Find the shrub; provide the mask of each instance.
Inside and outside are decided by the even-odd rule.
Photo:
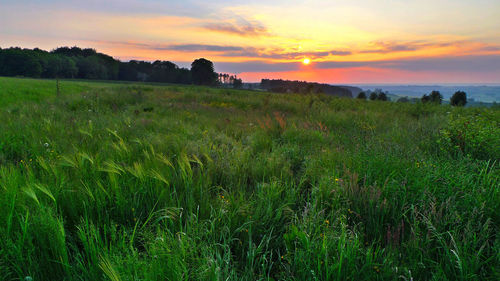
[[[451,98],[450,100],[450,104],[453,106],[465,106],[465,105],[467,102],[467,97],[465,92],[461,91],[457,91]]]
[[[442,129],[438,141],[441,146],[441,149],[455,155],[466,155],[476,159],[481,159],[485,160],[492,159],[500,159],[500,128],[498,123],[499,122],[481,115],[476,116],[470,117],[461,116],[457,117],[450,116],[448,128]]]
[[[361,99],[366,100],[367,98],[366,93],[362,91],[363,92],[361,92],[358,94],[357,99]]]

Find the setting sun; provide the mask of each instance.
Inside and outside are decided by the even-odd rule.
[[[303,61],[304,66],[305,65],[309,65],[311,61],[309,58],[305,58]]]

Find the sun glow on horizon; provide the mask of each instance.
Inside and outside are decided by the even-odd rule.
[[[303,64],[305,65],[309,65],[311,62],[312,61],[308,58],[306,58],[303,60]]]

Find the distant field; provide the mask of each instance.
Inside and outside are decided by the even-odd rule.
[[[0,105],[4,104],[31,101],[41,101],[55,98],[57,91],[56,80],[23,78],[18,78],[0,77]],[[106,81],[78,80],[60,80],[60,93],[65,94],[75,94],[90,90],[91,89],[95,90],[107,88],[118,88],[127,85],[165,86],[167,84],[155,83],[150,83]]]
[[[500,110],[358,100],[317,95],[278,94],[197,87],[70,81],[61,81],[61,96],[56,96],[56,81],[0,77],[0,280],[500,280],[500,168]]]

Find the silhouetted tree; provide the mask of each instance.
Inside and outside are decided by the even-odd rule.
[[[217,80],[217,73],[215,73],[213,64],[211,61],[201,58],[194,61],[191,65],[191,71],[193,83],[197,85],[204,85],[211,86],[216,84]]]
[[[421,99],[422,104],[423,103],[426,103],[430,101],[431,99],[429,98],[431,97],[426,94],[424,94]]]
[[[242,79],[238,78],[236,78],[233,83],[233,88],[238,89],[242,88],[243,84]]]
[[[265,89],[272,92],[285,93],[301,93],[305,94],[310,93],[321,93],[343,97],[352,97],[352,92],[347,88],[339,86],[334,86],[326,84],[315,83],[302,81],[294,81],[278,79],[262,79],[260,85],[260,89]]]
[[[43,66],[44,70],[43,71],[42,76],[46,78],[74,78],[78,73],[78,69],[74,61],[69,58],[64,56],[56,55],[49,54],[44,61]]]
[[[36,77],[40,77],[43,71],[41,58],[39,53],[31,50],[18,48],[11,48],[7,49],[1,50],[2,55],[0,67],[0,75],[7,76],[17,76]]]
[[[465,92],[463,91],[458,91],[454,93],[454,94],[450,99],[450,104],[453,106],[465,106],[467,102],[467,96]]]
[[[441,104],[442,103],[443,97],[439,91],[432,91],[429,96],[430,97],[430,101],[437,104]]]
[[[366,93],[363,91],[362,91],[357,95],[357,99],[361,99],[366,100],[367,98]]]
[[[148,80],[150,81],[157,82],[175,83],[177,79],[178,71],[178,66],[175,64],[171,62],[167,61],[162,61],[156,60],[152,65],[152,72]]]
[[[406,103],[407,103],[411,101],[407,98],[409,97],[402,97],[398,99],[397,102]]]
[[[371,92],[369,96],[369,99],[373,101],[377,100],[378,98],[378,94],[375,92]]]
[[[383,92],[380,92],[378,95],[377,100],[383,101],[387,101],[388,99],[387,94]]]

